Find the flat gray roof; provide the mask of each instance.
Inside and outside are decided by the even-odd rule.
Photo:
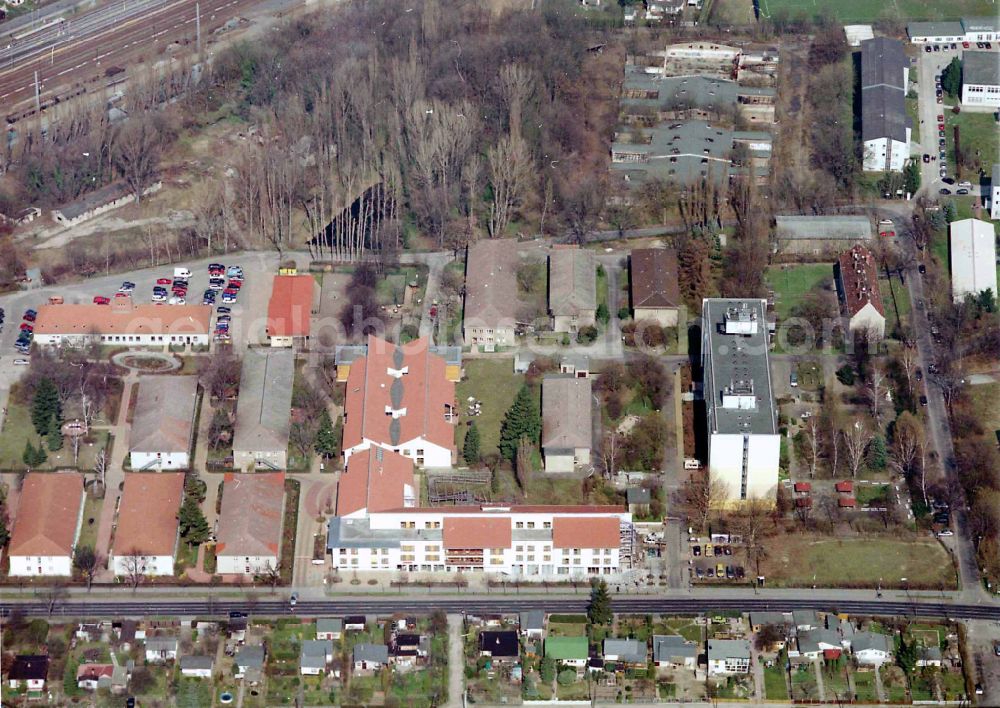
[[[869,240],[872,236],[872,222],[868,216],[839,216],[775,215],[777,238],[784,240],[821,239],[844,240]]]
[[[906,112],[904,74],[909,62],[901,42],[883,36],[861,42],[862,134],[863,141],[886,138],[906,143],[906,131],[911,122]]]
[[[708,657],[710,660],[714,659],[737,658],[750,658],[750,645],[748,640],[736,640],[708,639]]]
[[[965,51],[963,57],[963,63],[962,78],[963,84],[970,84],[996,86],[1000,84],[1000,55],[993,52]]]
[[[238,400],[233,449],[239,451],[286,450],[288,445],[292,396],[295,368],[294,353],[293,349],[259,349],[249,348],[244,355]]]
[[[958,37],[964,35],[965,30],[961,21],[942,21],[940,22],[914,22],[907,25],[907,32],[909,37]]]
[[[739,96],[775,96],[777,92],[773,88],[741,86],[733,81],[703,76],[665,77],[646,73],[636,68],[626,68],[621,105],[631,107],[645,107],[661,110],[683,110],[692,108],[715,110],[737,104]],[[644,92],[646,96],[636,97]]]
[[[72,220],[88,212],[117,200],[129,194],[130,190],[125,183],[115,182],[87,194],[73,202],[59,206],[56,211],[60,212],[67,220]]]
[[[738,434],[776,434],[777,426],[769,365],[766,301],[759,299],[719,299],[703,300],[704,393],[709,421],[709,433]]]

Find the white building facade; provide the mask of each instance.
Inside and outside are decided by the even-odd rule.
[[[554,507],[453,507],[404,509],[371,514],[363,518],[334,517],[329,524],[328,545],[332,566],[339,571],[483,572],[529,578],[577,577],[614,574],[623,570],[623,547],[626,554],[632,529],[631,515],[620,507],[592,507],[571,511]]]

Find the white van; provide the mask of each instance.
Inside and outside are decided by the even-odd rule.
[[[173,274],[174,278],[191,278],[191,272],[188,268],[184,267],[180,267],[178,268],[174,268]]]

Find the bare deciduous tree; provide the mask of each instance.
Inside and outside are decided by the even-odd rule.
[[[858,417],[852,424],[845,427],[843,434],[848,463],[852,477],[856,477],[862,463],[869,444],[873,438],[873,434],[869,427]]]
[[[115,162],[137,202],[141,202],[143,195],[152,183],[158,166],[161,144],[160,131],[153,125],[152,120],[144,117],[132,117],[124,126],[117,137]]]
[[[492,195],[488,223],[490,235],[494,237],[503,236],[528,186],[531,174],[531,168],[527,145],[521,137],[507,136],[502,138],[488,151],[487,158]]]
[[[884,370],[876,360],[871,360],[870,373],[868,378],[866,391],[870,407],[871,415],[877,425],[881,424],[881,406],[887,390],[886,386]]]
[[[686,510],[689,517],[697,523],[698,527],[702,529],[706,527],[709,514],[728,496],[728,489],[726,483],[711,475],[707,469],[700,473],[694,474],[684,485],[679,492],[679,501]]]
[[[147,574],[146,567],[146,558],[142,551],[134,547],[127,551],[121,559],[121,564],[120,568],[127,584],[131,587],[134,592],[144,580]]]
[[[815,477],[816,472],[821,452],[821,432],[819,428],[819,424],[816,417],[810,417],[805,423],[803,427],[810,472],[810,477]]]
[[[520,139],[521,135],[521,126],[524,107],[535,91],[535,74],[533,70],[521,64],[506,64],[500,68],[497,80],[497,84],[500,96],[508,111],[508,129],[511,136]]]

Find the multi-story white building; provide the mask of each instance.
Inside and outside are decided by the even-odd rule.
[[[333,567],[341,571],[482,572],[538,579],[565,576],[611,575],[628,567],[628,551],[632,530],[631,516],[623,507],[597,506],[485,506],[421,507],[402,508],[369,514],[359,518],[335,517],[329,521],[327,545]]]
[[[707,648],[708,676],[723,676],[749,673],[751,661],[751,648],[748,640],[731,640],[709,639]]]
[[[901,42],[883,36],[861,42],[861,77],[862,139],[864,144],[863,167],[864,171],[901,171],[910,154],[911,124],[905,108],[905,98],[908,80],[909,64]]]
[[[1000,107],[1000,56],[991,51],[966,51],[963,55],[962,80],[962,103],[964,107],[986,107],[993,108]]]
[[[730,505],[756,498],[774,500],[778,481],[780,441],[770,375],[765,299],[704,299],[703,304],[703,345],[704,395],[708,420],[709,447],[708,474],[720,492],[719,505]]]
[[[116,576],[142,575],[147,576],[169,576],[174,574],[174,565],[179,535],[178,511],[181,505],[184,488],[184,473],[133,472],[125,475],[109,565]]]
[[[960,20],[910,23],[907,27],[907,32],[911,42],[915,44],[933,44],[967,42],[971,43],[1000,41],[1000,18],[994,17],[968,17]]]
[[[447,362],[444,358],[431,352],[428,338],[422,338],[404,345],[397,345],[370,335],[366,355],[353,361],[347,379],[343,443],[345,464],[357,452],[375,445],[383,446],[411,459],[419,466],[445,468],[451,467],[456,451],[453,426],[456,416],[455,383],[449,379]]]

